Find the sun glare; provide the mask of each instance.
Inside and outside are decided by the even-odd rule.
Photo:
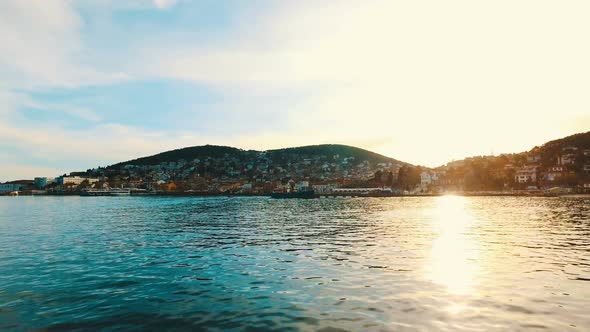
[[[429,279],[447,288],[449,294],[464,295],[472,292],[476,283],[475,276],[479,268],[477,259],[479,255],[477,243],[469,235],[469,230],[472,225],[473,220],[468,211],[468,198],[455,196],[444,196],[437,199],[437,204],[432,221],[432,227],[437,239],[433,241],[429,265],[430,266]]]

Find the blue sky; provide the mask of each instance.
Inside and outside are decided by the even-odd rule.
[[[590,129],[590,88],[589,3],[575,0],[562,5],[551,1],[497,1],[491,4],[468,1],[425,1],[409,3],[385,0],[283,1],[84,0],[62,1],[9,0],[0,2],[0,181],[53,175],[105,165],[174,148],[205,144],[218,144],[257,149],[327,143],[343,143],[370,149],[408,162],[433,166],[471,155],[521,151],[555,138]]]

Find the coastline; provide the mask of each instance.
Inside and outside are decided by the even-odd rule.
[[[335,194],[331,193],[323,194],[315,194],[315,198],[382,198],[405,197],[431,197],[450,196],[473,197],[543,197],[547,198],[551,197],[574,198],[590,198],[590,193],[551,194],[518,192],[514,193],[506,192],[480,192],[464,193],[434,193],[412,194],[384,194],[380,193],[372,194]],[[137,197],[270,197],[270,194],[262,193],[213,193],[191,192],[166,192],[144,193],[134,193],[124,196],[84,196],[77,192],[51,193],[42,193],[20,192],[18,195],[0,194],[0,196],[18,197],[21,196],[69,196],[92,197],[126,197],[130,196]]]

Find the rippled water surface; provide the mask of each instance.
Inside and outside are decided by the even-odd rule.
[[[469,198],[459,197],[356,199],[278,200],[266,198],[48,197],[0,197],[0,330],[46,329],[51,330],[153,330],[172,329],[316,331],[361,330],[448,330],[519,330],[590,331],[590,200],[582,198]]]

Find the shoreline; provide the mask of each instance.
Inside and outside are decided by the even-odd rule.
[[[553,197],[576,198],[590,198],[590,193],[553,194],[533,193],[485,193],[467,193],[421,194],[408,194],[406,195],[400,194],[317,194],[312,198],[387,198],[406,197],[410,198],[417,197],[431,197],[450,196],[473,197],[541,197],[548,198]],[[76,192],[70,193],[45,193],[41,194],[27,193],[19,193],[18,195],[0,194],[0,196],[18,197],[21,196],[66,196],[89,197],[180,197],[270,197],[270,194],[242,194],[234,193],[230,194],[224,193],[197,193],[175,192],[142,193],[119,196],[115,195],[95,196],[84,196]]]

